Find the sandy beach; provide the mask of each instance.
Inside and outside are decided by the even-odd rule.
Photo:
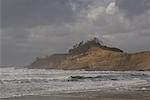
[[[3,100],[150,100],[150,91],[146,90],[141,90],[143,91],[134,91],[123,92],[117,93],[119,92],[115,93],[113,92],[107,93],[103,93],[98,91],[92,92],[87,92],[73,93],[65,94],[53,95],[45,96],[47,95],[43,96],[38,95],[36,96],[37,95],[27,96],[15,97],[0,99]]]

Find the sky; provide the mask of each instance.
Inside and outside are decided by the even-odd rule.
[[[83,40],[87,40],[92,38],[92,37],[96,36],[103,41],[105,45],[119,48],[127,52],[133,52],[146,51],[150,50],[150,0],[1,0],[1,19],[0,30],[2,34],[0,39],[1,43],[0,49],[1,51],[1,65],[27,65],[34,61],[35,57],[42,57],[56,53],[64,53],[75,44]]]

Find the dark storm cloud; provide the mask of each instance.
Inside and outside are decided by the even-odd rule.
[[[51,49],[55,48],[55,52],[60,51],[59,49],[63,49],[62,47],[60,48],[54,46],[56,45],[60,47],[60,45],[56,42],[61,42],[57,40],[64,36],[64,35],[68,34],[67,31],[62,28],[58,28],[57,25],[61,25],[68,23],[70,23],[76,20],[76,16],[69,3],[69,0],[18,0],[2,0],[2,16],[1,14],[2,20],[2,47],[1,52],[2,50],[2,64],[15,64],[20,63],[18,64],[23,64],[30,61],[34,57],[44,55],[43,52],[48,52],[52,51]],[[47,28],[43,28],[44,25],[54,25],[51,27],[52,26],[47,26]],[[46,30],[47,31],[42,31],[42,29]],[[47,49],[45,50],[42,49]]]
[[[53,24],[60,23],[69,22],[73,21],[75,16],[76,16],[72,10],[70,4],[69,6],[68,0],[32,0],[2,0],[2,26],[5,27],[18,27],[22,26],[23,27],[29,27],[37,25],[50,24],[55,23]]]
[[[116,0],[116,4],[120,9],[120,10],[124,11],[127,16],[131,17],[139,15],[145,13],[149,8],[150,10],[150,0]]]
[[[2,26],[0,30],[2,30],[2,44],[1,48],[2,54],[2,64],[5,65],[28,64],[34,60],[37,56],[41,57],[55,53],[65,52],[76,43],[82,40],[86,40],[91,38],[89,34],[97,35],[103,40],[105,44],[118,47],[128,52],[132,52],[146,50],[150,50],[150,19],[149,0],[2,0]]]

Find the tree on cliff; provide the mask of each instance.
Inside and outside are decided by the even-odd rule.
[[[102,43],[104,43],[102,41],[95,37],[96,38],[94,38],[91,40],[85,42],[85,44],[82,40],[79,44],[74,45],[72,49],[69,49],[69,54],[78,54],[86,52],[89,48],[94,47],[102,47]]]
[[[103,46],[103,41],[99,40],[99,39],[95,37],[91,40],[89,40],[84,43],[83,41],[78,44],[74,45],[72,49],[69,49],[68,53],[69,51],[69,54],[73,55],[80,54],[87,52],[89,48],[90,49],[92,47],[96,47],[101,48],[107,50],[109,50],[119,52],[123,52],[123,51],[117,48],[108,47],[104,45]]]

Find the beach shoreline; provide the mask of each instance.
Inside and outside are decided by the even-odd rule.
[[[3,100],[150,100],[150,91],[148,90],[142,90],[138,91],[132,91],[116,92],[105,92],[105,93],[101,91],[84,92],[74,93],[68,93],[53,95],[29,95],[17,97],[3,98],[0,99]]]
[[[150,100],[150,72],[129,71],[125,72],[119,71],[78,71],[49,70],[33,69],[26,69],[4,68],[2,70],[2,74],[0,77],[0,100]]]

